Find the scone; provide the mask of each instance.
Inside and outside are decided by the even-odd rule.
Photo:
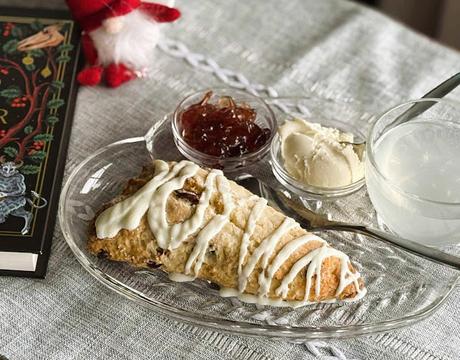
[[[351,264],[347,255],[333,248],[323,240],[301,228],[298,223],[269,206],[266,201],[233,182],[226,179],[220,170],[206,170],[189,161],[168,163],[157,159],[153,165],[145,168],[138,178],[130,180],[122,194],[111,202],[96,218],[91,226],[88,247],[93,254],[113,260],[127,262],[137,267],[159,268],[169,273],[173,280],[183,281],[198,278],[208,280],[220,286],[224,295],[238,295],[243,300],[265,304],[297,306],[313,302],[358,299],[365,291],[362,278]]]

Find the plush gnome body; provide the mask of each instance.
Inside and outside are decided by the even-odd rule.
[[[160,34],[159,23],[175,21],[181,15],[177,9],[157,3],[144,2],[139,0],[67,0],[68,5],[75,19],[83,28],[82,47],[88,66],[79,73],[77,79],[83,85],[98,85],[104,75],[107,86],[116,87],[134,78],[138,77],[149,64],[154,48],[159,40]]]

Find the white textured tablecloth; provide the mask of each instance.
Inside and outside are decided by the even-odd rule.
[[[224,1],[201,0],[189,1],[177,1],[184,17],[175,25],[165,27],[165,36],[186,45],[190,51],[203,54],[224,68],[233,70],[245,76],[227,79],[236,83],[261,84],[276,90],[280,95],[302,95],[310,92],[346,101],[368,113],[378,113],[399,102],[419,96],[460,69],[460,54],[436,44],[375,12],[344,0]],[[398,359],[451,360],[460,358],[460,289],[456,290],[434,315],[412,327],[384,334],[338,341],[312,342],[301,345],[225,335],[184,325],[153,313],[104,288],[81,267],[66,244],[57,224],[47,278],[43,280],[0,278],[0,353],[10,359],[285,359]],[[180,98],[195,89],[222,85],[229,72],[220,73],[221,79],[210,72],[216,64],[204,66],[196,56],[188,59],[197,66],[158,49],[149,80],[132,82],[116,90],[99,87],[80,89],[66,169],[67,174],[82,160],[98,148],[119,139],[143,134],[162,114],[171,110]],[[0,0],[0,5],[40,6],[51,8],[64,8],[62,0],[43,1],[25,0]]]

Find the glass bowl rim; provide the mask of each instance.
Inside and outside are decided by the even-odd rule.
[[[269,151],[271,143],[277,131],[277,120],[273,110],[265,100],[265,99],[242,89],[236,89],[229,87],[210,87],[195,91],[182,99],[178,104],[172,113],[171,124],[174,138],[177,143],[177,145],[182,147],[202,161],[232,163],[238,163],[254,159],[264,155]],[[224,158],[204,153],[192,147],[184,140],[182,135],[179,130],[178,125],[179,109],[181,109],[186,101],[190,100],[191,98],[200,94],[204,94],[210,90],[214,93],[223,92],[237,93],[247,96],[260,103],[261,106],[268,112],[269,116],[268,125],[270,128],[271,133],[266,143],[257,150],[240,156],[235,156]]]
[[[345,338],[369,334],[374,334],[411,325],[416,323],[432,314],[448,297],[459,281],[460,275],[446,283],[446,291],[427,306],[417,312],[405,317],[393,318],[373,324],[366,323],[348,326],[310,327],[298,327],[280,326],[265,324],[242,323],[235,320],[219,319],[210,322],[200,314],[193,314],[188,311],[151,300],[139,291],[134,289],[108,274],[92,263],[82,251],[75,241],[73,233],[69,228],[67,209],[68,194],[74,179],[78,179],[80,171],[89,163],[102,154],[122,145],[142,142],[146,143],[144,136],[124,139],[104,146],[87,157],[74,168],[68,177],[63,187],[59,200],[58,218],[64,238],[80,264],[87,271],[102,284],[117,293],[161,315],[169,317],[177,321],[184,322],[196,326],[200,326],[211,330],[254,337],[266,337],[291,340],[303,340]],[[146,147],[146,152],[150,153]]]
[[[456,206],[460,207],[460,202],[452,202],[435,200],[426,198],[401,189],[401,188],[383,174],[376,163],[374,155],[374,146],[371,140],[375,134],[377,124],[386,116],[394,111],[409,105],[413,105],[422,102],[433,102],[447,104],[460,108],[460,102],[455,100],[440,98],[423,98],[419,99],[411,100],[401,103],[390,108],[385,111],[373,121],[368,132],[366,144],[366,159],[372,167],[372,168],[377,174],[380,179],[383,179],[386,184],[389,185],[399,193],[417,201],[432,204],[448,206]]]

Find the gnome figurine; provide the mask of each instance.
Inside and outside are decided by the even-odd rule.
[[[180,17],[180,13],[177,9],[158,3],[145,2],[140,0],[66,0],[74,19],[79,23],[83,30],[82,39],[82,48],[88,65],[76,76],[81,85],[98,85],[104,77],[108,87],[117,87],[126,82],[142,75],[146,68],[150,63],[153,50],[160,38],[160,23],[173,21]]]

